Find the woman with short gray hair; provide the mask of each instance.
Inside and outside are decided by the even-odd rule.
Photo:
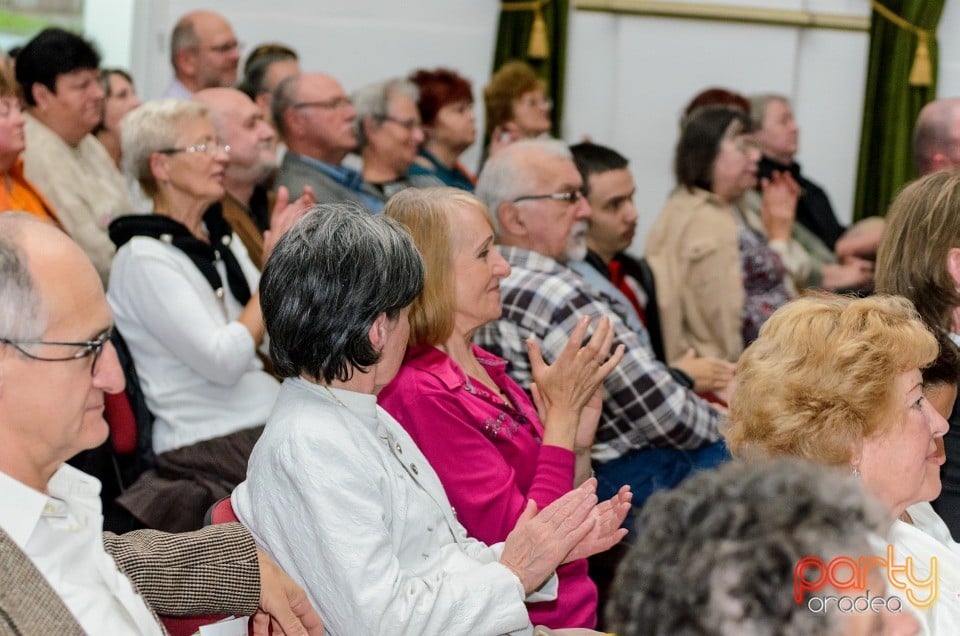
[[[155,417],[152,442],[158,469],[147,473],[117,500],[143,524],[172,532],[201,528],[206,509],[243,479],[249,454],[278,391],[277,381],[265,372],[256,352],[265,335],[256,285],[259,276],[244,247],[225,220],[217,203],[224,195],[223,177],[230,149],[219,142],[205,105],[183,100],[159,100],[135,109],[123,120],[122,143],[124,161],[145,192],[153,199],[153,214],[121,216],[110,225],[110,237],[118,247],[108,293],[118,330],[122,333],[133,358],[149,410]],[[305,197],[288,207],[286,191],[281,190],[264,243],[264,254],[312,201]]]
[[[423,288],[424,266],[410,236],[395,220],[345,205],[317,205],[279,244],[265,267],[261,283],[264,317],[271,340],[271,353],[285,379],[267,425],[250,458],[247,479],[235,490],[231,502],[241,522],[290,575],[303,584],[330,634],[533,634],[524,602],[556,599],[556,566],[610,547],[624,532],[618,528],[630,505],[626,496],[596,505],[594,479],[538,512],[531,502],[506,541],[491,547],[468,537],[430,464],[401,425],[377,405],[377,394],[395,375],[404,357],[409,331],[409,306]]]

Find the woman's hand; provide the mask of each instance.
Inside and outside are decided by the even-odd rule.
[[[547,365],[543,359],[538,343],[532,338],[526,341],[533,380],[531,390],[544,424],[544,443],[557,445],[572,450],[580,423],[583,409],[592,399],[605,378],[620,361],[625,353],[622,344],[608,357],[615,335],[614,328],[607,317],[600,318],[594,333],[586,344],[582,344],[590,324],[590,317],[583,317],[577,324],[560,354],[552,365]]]
[[[774,171],[770,179],[761,179],[762,202],[761,211],[761,218],[769,239],[774,240],[789,241],[790,239],[795,218],[797,201],[800,194],[800,187],[789,172]]]
[[[590,515],[595,515],[597,522],[586,536],[572,549],[562,563],[566,563],[605,551],[617,544],[629,532],[624,528],[620,527],[629,511],[633,495],[629,485],[624,485],[612,498],[596,505]]]
[[[492,132],[488,152],[488,159],[498,154],[505,148],[521,138],[521,134],[518,126],[512,122],[508,122],[495,128]]]
[[[282,185],[278,190],[275,205],[270,220],[270,228],[264,231],[264,262],[270,254],[279,238],[297,222],[316,201],[312,186],[306,185],[300,198],[291,203],[288,189]]]
[[[594,533],[594,526],[598,523],[599,515],[594,512],[597,504],[596,479],[589,479],[580,487],[569,491],[538,513],[535,502],[530,499],[523,513],[506,539],[500,561],[518,577],[527,595],[538,589],[575,548]]]
[[[710,357],[698,357],[695,351],[691,347],[684,356],[672,362],[670,366],[680,369],[693,379],[694,383],[693,390],[697,393],[703,393],[723,391],[733,378],[737,368],[736,364],[721,359]]]

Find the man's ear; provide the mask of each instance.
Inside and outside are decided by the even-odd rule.
[[[176,57],[176,69],[184,75],[188,77],[195,77],[197,68],[198,50],[191,48],[185,48],[177,52]]]
[[[502,203],[497,211],[501,234],[513,236],[525,236],[528,231],[525,225],[523,213],[519,206],[513,203]]]

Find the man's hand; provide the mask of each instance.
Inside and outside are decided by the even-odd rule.
[[[855,289],[865,287],[873,281],[874,275],[874,263],[870,261],[851,256],[845,259],[842,264],[825,264],[821,267],[821,271],[823,288],[830,291]]]
[[[261,592],[259,610],[253,617],[253,633],[257,636],[264,636],[280,634],[287,636],[322,636],[324,632],[322,621],[303,590],[265,553],[257,548],[257,552],[261,582]]]
[[[270,228],[264,232],[264,260],[268,257],[276,243],[317,201],[311,186],[306,185],[300,198],[290,203],[289,190],[283,185],[278,190],[275,205],[270,218]]]
[[[736,364],[721,359],[710,357],[698,357],[695,350],[690,348],[685,355],[672,362],[670,366],[680,369],[693,379],[694,383],[693,390],[697,393],[706,393],[723,391],[732,380],[737,368]]]

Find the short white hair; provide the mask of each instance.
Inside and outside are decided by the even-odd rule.
[[[511,202],[530,188],[532,183],[538,181],[538,175],[533,162],[525,161],[531,154],[573,160],[572,153],[566,144],[559,140],[547,137],[520,140],[510,145],[487,161],[478,179],[475,195],[485,204],[496,234],[500,233],[498,213],[502,204]]]
[[[152,196],[156,191],[156,181],[150,169],[150,157],[154,153],[174,145],[180,132],[180,124],[184,119],[209,117],[209,109],[206,105],[196,101],[175,99],[164,99],[146,103],[126,115],[121,122],[121,151],[125,172],[140,184],[145,193]]]

